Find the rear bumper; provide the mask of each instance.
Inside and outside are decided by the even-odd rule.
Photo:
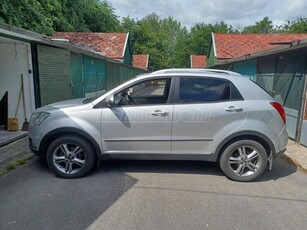
[[[285,125],[283,129],[278,136],[274,141],[273,143],[275,148],[275,153],[273,155],[274,158],[279,156],[286,151],[286,149],[288,141],[288,135],[286,130],[286,126]]]

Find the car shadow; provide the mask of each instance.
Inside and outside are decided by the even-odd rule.
[[[210,162],[192,161],[174,161],[152,160],[106,160],[101,162],[101,168],[94,173],[102,173],[108,171],[115,171],[127,173],[147,172],[150,173],[170,173],[191,174],[199,174],[218,175],[223,176],[223,174],[219,167],[217,163]]]
[[[275,159],[273,165],[272,170],[267,169],[263,175],[256,180],[254,181],[256,182],[260,182],[274,180],[274,181],[282,178],[290,176],[292,174],[296,173],[298,170],[297,166],[293,164],[288,163],[286,160],[279,158],[277,159]]]
[[[135,173],[139,172],[146,173],[165,173],[188,174],[211,175],[226,177],[220,168],[218,163],[213,162],[191,161],[162,161],[154,160],[156,161],[136,160],[106,160],[101,162],[100,168],[95,170],[94,174],[98,174],[111,171],[115,172],[130,173]],[[265,173],[253,182],[261,182],[275,180],[286,177],[298,171],[297,167],[281,159],[275,159],[272,170],[266,169]]]

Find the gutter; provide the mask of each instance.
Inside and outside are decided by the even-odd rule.
[[[149,66],[149,53],[147,56],[146,67],[147,70]]]
[[[215,42],[214,33],[213,32],[211,33],[212,37],[212,42],[214,54],[214,57],[217,58],[217,55]]]
[[[122,56],[123,59],[124,57],[125,53],[128,42],[129,34],[129,33],[128,31],[126,38],[123,51]]]

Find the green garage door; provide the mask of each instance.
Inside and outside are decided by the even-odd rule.
[[[41,104],[42,106],[48,104],[55,102],[69,99],[73,98],[72,82],[71,75],[71,65],[70,52],[66,50],[51,47],[43,46],[38,45],[37,49],[38,59],[39,78],[40,86]]]
[[[102,60],[94,58],[88,56],[84,56],[84,84],[85,92],[86,96],[95,94],[96,93],[98,95],[106,91],[106,79],[105,62]]]
[[[83,59],[82,55],[78,54],[72,54],[71,57],[72,78],[73,84],[73,92],[74,98],[80,98],[84,97],[84,82],[83,75]]]

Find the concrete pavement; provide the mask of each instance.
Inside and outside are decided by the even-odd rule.
[[[306,172],[307,172],[307,147],[304,146],[291,140],[289,140],[285,154],[281,157],[294,164],[302,170]]]
[[[0,177],[0,229],[66,229],[105,229],[109,230],[168,229],[268,229],[306,229],[307,197],[306,188],[307,176],[292,165],[280,159],[276,160],[272,171],[268,171],[257,181],[250,183],[239,183],[228,180],[222,173],[217,164],[204,162],[152,161],[118,161],[104,162],[101,168],[97,169],[86,177],[80,179],[68,180],[55,177],[41,161],[36,158],[29,163]]]

